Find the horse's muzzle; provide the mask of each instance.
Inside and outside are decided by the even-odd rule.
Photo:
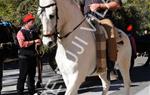
[[[48,44],[49,48],[52,48],[56,46],[56,42],[52,41],[51,40]]]

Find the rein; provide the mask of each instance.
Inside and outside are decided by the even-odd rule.
[[[61,39],[66,38],[67,37],[77,29],[86,19],[86,17],[84,17],[82,21],[81,19],[81,22],[74,27],[72,31],[69,32],[65,35],[61,37],[57,35],[58,38]],[[58,32],[58,34],[59,34],[59,33]]]

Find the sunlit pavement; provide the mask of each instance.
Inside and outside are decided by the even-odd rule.
[[[132,76],[131,95],[150,95],[150,66],[146,67],[141,67],[141,65],[145,62],[146,58],[144,58],[140,57],[136,59],[136,63]],[[60,74],[57,74],[53,71],[52,70],[49,65],[45,63],[43,71],[43,89],[39,89],[38,91],[42,94],[40,95],[64,95],[66,88]],[[2,94],[5,95],[16,95],[16,87],[18,75],[19,70],[15,67],[17,66],[12,66],[13,68],[10,66],[5,69],[3,73],[4,74],[3,81],[3,87]],[[95,76],[96,77],[90,77],[86,78],[86,82],[83,83],[78,91],[79,95],[101,95],[102,89],[101,82],[99,78]],[[110,82],[112,83],[110,88],[109,95],[124,95],[124,92],[122,80],[116,80],[118,81],[114,81]],[[11,64],[12,65],[15,63]]]

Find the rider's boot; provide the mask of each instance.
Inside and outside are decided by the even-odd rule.
[[[116,62],[108,60],[107,63],[107,79],[110,80],[117,80],[118,76],[117,75],[117,71],[114,69],[115,63]]]
[[[109,81],[110,80],[116,80],[117,78],[116,74],[115,73],[115,68],[114,70],[115,63],[117,59],[117,51],[118,53],[117,48],[116,38],[114,38],[116,37],[112,38],[111,37],[106,40],[107,51],[106,49],[107,53],[107,65],[108,71],[107,69],[108,73],[108,75],[107,76],[109,77],[107,77]]]

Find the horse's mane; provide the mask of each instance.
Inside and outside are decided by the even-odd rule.
[[[70,0],[71,4],[74,4],[75,3],[74,0]]]
[[[84,8],[84,0],[72,0],[75,4],[76,2],[76,5],[80,7],[80,9],[82,12],[83,14]]]
[[[80,8],[84,9],[83,8],[84,4],[84,0],[70,0],[72,4],[77,4],[75,5],[80,6]]]
[[[71,0],[78,4],[81,5],[79,4],[84,4],[84,0]]]

